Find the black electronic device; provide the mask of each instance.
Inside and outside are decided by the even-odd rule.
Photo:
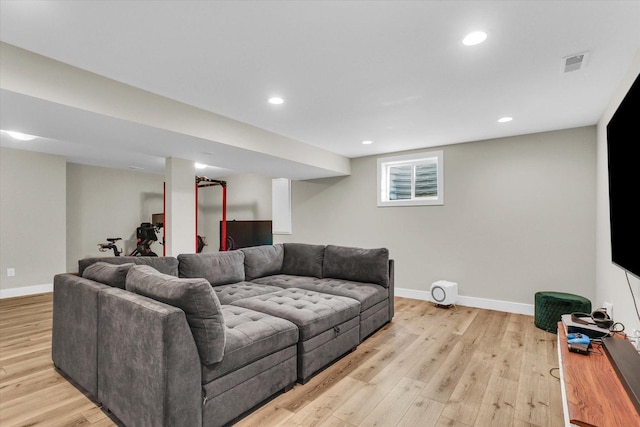
[[[601,308],[596,310],[591,313],[591,317],[594,322],[599,326],[603,328],[610,328],[614,324],[613,319],[609,316],[605,308]]]
[[[226,221],[227,233],[227,250],[231,250],[248,247],[273,244],[272,224],[272,220],[251,220],[235,221]],[[222,240],[222,220],[220,223],[221,231],[220,235]]]
[[[637,250],[640,245],[640,217],[636,208],[638,191],[640,187],[640,173],[638,172],[637,161],[640,155],[640,147],[638,133],[638,129],[640,106],[640,74],[618,107],[607,126],[608,179],[609,183],[609,204],[611,235],[612,262],[640,279],[640,257]]]
[[[585,344],[577,343],[573,344],[568,344],[568,348],[570,352],[573,352],[585,355],[589,355],[589,345]]]
[[[591,341],[589,337],[580,333],[568,333],[567,336],[568,349],[572,352],[588,355],[589,353],[589,348],[591,344]]]
[[[611,337],[606,337],[602,339],[602,345],[610,361],[629,397],[638,412],[640,413],[640,355],[629,341],[623,339]]]
[[[576,317],[569,314],[565,314],[560,317],[565,328],[565,333],[580,333],[585,335],[592,339],[598,339],[610,335],[611,333],[609,329],[600,327],[594,323],[589,323],[577,322],[572,319],[572,317]],[[591,316],[587,314],[587,316]]]
[[[577,312],[571,313],[571,319],[573,322],[585,325],[594,325],[604,329],[610,329],[614,322],[608,314],[606,310],[601,308],[601,309],[594,310],[591,314],[585,313],[581,313]]]

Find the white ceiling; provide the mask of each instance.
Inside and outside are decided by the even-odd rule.
[[[640,48],[640,1],[84,1],[0,1],[0,37],[1,41],[106,77],[351,158],[397,151],[596,124]],[[1,145],[66,155],[70,161],[124,168],[133,165],[132,156],[145,171],[162,172],[166,155],[198,160],[221,167],[217,175],[248,171],[282,177],[282,168],[293,167],[274,158],[259,157],[249,166],[246,150],[229,150],[223,162],[214,158],[201,158],[203,150],[187,143],[157,151],[136,147],[134,141],[160,137],[160,130],[98,116],[81,110],[49,105],[37,99],[2,90],[2,128],[40,135],[45,139],[19,145],[2,132]],[[589,51],[587,64],[580,70],[563,74],[562,57]],[[474,29],[488,32],[487,42],[470,48],[461,44],[462,37]],[[282,96],[286,102],[278,107],[265,102],[272,95]],[[302,178],[319,176],[302,170],[290,175]],[[514,121],[500,125],[496,119],[511,115]],[[60,123],[84,123],[75,129]],[[361,145],[362,140],[374,140],[373,145]]]

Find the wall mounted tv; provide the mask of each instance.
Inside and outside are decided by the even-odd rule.
[[[640,74],[617,109],[607,126],[607,141],[610,215],[612,262],[640,279],[640,213],[637,208],[640,196]]]
[[[237,221],[227,221],[227,250],[231,250],[236,249],[254,246],[267,245],[273,244],[272,224],[272,220],[255,220]],[[222,240],[222,221],[220,221],[221,230],[220,235]]]

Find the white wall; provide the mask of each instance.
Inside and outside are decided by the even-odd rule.
[[[352,159],[352,176],[292,182],[293,232],[292,236],[275,236],[278,242],[301,242],[369,247],[387,247],[396,262],[396,287],[427,292],[432,282],[442,279],[458,282],[460,295],[533,305],[535,291],[554,290],[579,294],[591,299],[595,297],[595,199],[596,131],[593,126],[560,131],[444,146],[445,206],[376,207],[376,156]]]
[[[163,212],[163,188],[164,176],[125,170],[68,163],[66,180],[67,186],[67,256],[66,271],[73,272],[78,271],[78,260],[85,257],[113,256],[112,252],[104,253],[98,251],[97,244],[105,242],[107,237],[121,237],[124,241],[118,242],[119,247],[124,249],[124,255],[128,254],[136,248],[136,228],[143,222],[151,222],[151,214]],[[162,246],[155,242],[151,249],[162,256]],[[162,238],[159,232],[158,239]]]
[[[225,177],[219,179],[227,182],[227,220],[271,220],[272,213],[271,188],[272,178],[253,174],[242,174]],[[202,252],[214,252],[219,250],[219,223],[222,218],[222,189],[218,186],[199,189],[199,234],[206,237],[207,245]],[[206,170],[201,174],[206,176]]]
[[[640,305],[640,280],[630,275],[626,276],[623,270],[612,264],[611,259],[610,225],[609,221],[608,174],[606,127],[631,85],[640,72],[640,51],[636,57],[626,77],[619,87],[616,93],[598,124],[597,131],[597,219],[596,230],[597,234],[596,271],[596,296],[594,304],[598,306],[605,302],[613,303],[614,307],[613,314],[615,320],[624,324],[627,332],[631,333],[633,329],[640,329],[640,320],[637,316],[629,286],[635,293],[636,302]],[[635,190],[639,195],[638,183],[630,183],[630,191]],[[637,135],[634,142],[638,142]],[[638,254],[640,257],[640,247]]]
[[[65,158],[58,156],[5,148],[0,149],[0,296],[8,297],[51,290],[54,275],[65,271],[66,221],[66,197]],[[7,277],[7,268],[15,268],[15,276]]]
[[[593,300],[595,296],[595,175],[596,137],[595,126],[561,131],[461,144],[443,147],[445,154],[445,206],[378,208],[376,204],[376,156],[352,160],[353,175],[346,177],[292,182],[293,235],[274,236],[274,242],[306,242],[368,247],[388,247],[396,263],[396,287],[425,292],[434,280],[445,279],[459,282],[462,296],[531,304],[537,290],[557,290],[581,294]],[[90,256],[102,256],[96,245],[107,237],[127,238],[125,251],[130,252],[135,244],[135,227],[162,211],[162,190],[164,176],[74,164],[68,164],[66,177],[67,271],[77,271],[77,259]],[[271,219],[271,177],[252,175],[236,175],[224,178],[228,184],[228,220]],[[221,188],[200,189],[200,232],[210,242],[205,251],[218,251],[218,225],[221,218]],[[11,177],[20,175],[17,171],[4,168],[2,172]],[[54,159],[63,167],[63,159],[44,155],[48,161]],[[3,178],[3,208],[8,186]],[[3,249],[3,288],[6,274]],[[160,254],[163,249],[158,245],[153,249]]]

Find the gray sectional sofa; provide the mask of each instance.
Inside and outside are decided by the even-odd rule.
[[[173,257],[123,257],[80,259],[78,274],[58,274],[54,279],[52,358],[56,367],[126,426],[220,426],[229,424],[275,394],[289,389],[297,382],[304,383],[325,367],[353,349],[393,317],[394,265],[386,249],[369,249],[292,243],[248,248],[228,252],[184,254]]]

